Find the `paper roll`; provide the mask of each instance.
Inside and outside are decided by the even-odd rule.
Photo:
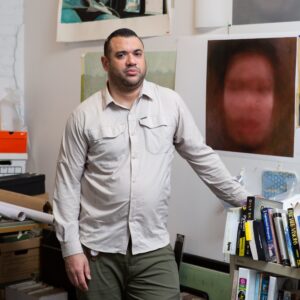
[[[6,206],[1,203],[3,202],[0,202],[0,214],[5,217],[11,219],[20,221],[24,221],[26,217],[25,213],[20,209],[18,209]]]
[[[17,214],[17,212],[23,212],[26,217],[42,223],[51,224],[53,224],[53,219],[54,221],[53,215],[35,210],[23,207],[0,201],[0,214],[5,214],[2,212],[6,212],[8,211],[12,212],[12,216]],[[26,218],[24,217],[23,221]]]

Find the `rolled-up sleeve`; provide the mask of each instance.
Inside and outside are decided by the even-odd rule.
[[[192,116],[182,99],[178,96],[177,102],[178,108],[178,119],[176,131],[174,139],[174,144],[177,151],[191,166],[198,175],[216,196],[225,201],[235,206],[240,206],[246,198],[248,194],[244,188],[237,182],[233,178],[221,160],[218,154],[210,147],[206,145],[200,132],[194,121]]]
[[[55,183],[55,187],[53,201],[53,211],[55,222],[55,228],[58,240],[61,242],[62,252],[64,257],[82,252],[82,248],[79,236],[79,221],[81,190],[81,184],[80,184],[86,160],[87,147],[87,143],[82,126],[82,122],[81,117],[73,113],[68,120],[63,136],[57,163],[57,167]]]

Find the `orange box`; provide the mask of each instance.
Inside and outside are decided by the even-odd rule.
[[[20,132],[14,131],[16,132],[6,131],[0,131],[0,153],[26,153],[27,151],[27,132]]]

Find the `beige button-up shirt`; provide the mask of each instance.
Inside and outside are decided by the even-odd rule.
[[[233,180],[215,152],[203,142],[203,139],[188,109],[178,94],[172,90],[144,81],[140,96],[129,110],[115,103],[107,89],[98,92],[79,105],[68,120],[62,141],[58,162],[53,206],[57,236],[61,242],[63,257],[82,252],[82,244],[96,251],[125,254],[130,236],[132,240],[132,253],[136,254],[158,249],[170,243],[167,229],[168,203],[170,196],[170,178],[171,164],[174,154],[174,148],[187,161],[199,176],[217,196],[236,205],[247,196],[243,188]]]

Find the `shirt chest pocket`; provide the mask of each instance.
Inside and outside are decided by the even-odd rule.
[[[126,150],[126,126],[122,124],[123,125],[109,126],[102,126],[98,128],[94,128],[89,130],[90,145],[89,150],[89,158],[90,160],[98,163],[103,166],[109,165],[112,166],[124,157]]]
[[[170,148],[172,144],[172,139],[170,131],[170,127],[164,119],[159,116],[150,117],[144,118],[139,120],[139,123],[143,130],[145,140],[146,148],[149,152],[154,154],[167,153]]]

